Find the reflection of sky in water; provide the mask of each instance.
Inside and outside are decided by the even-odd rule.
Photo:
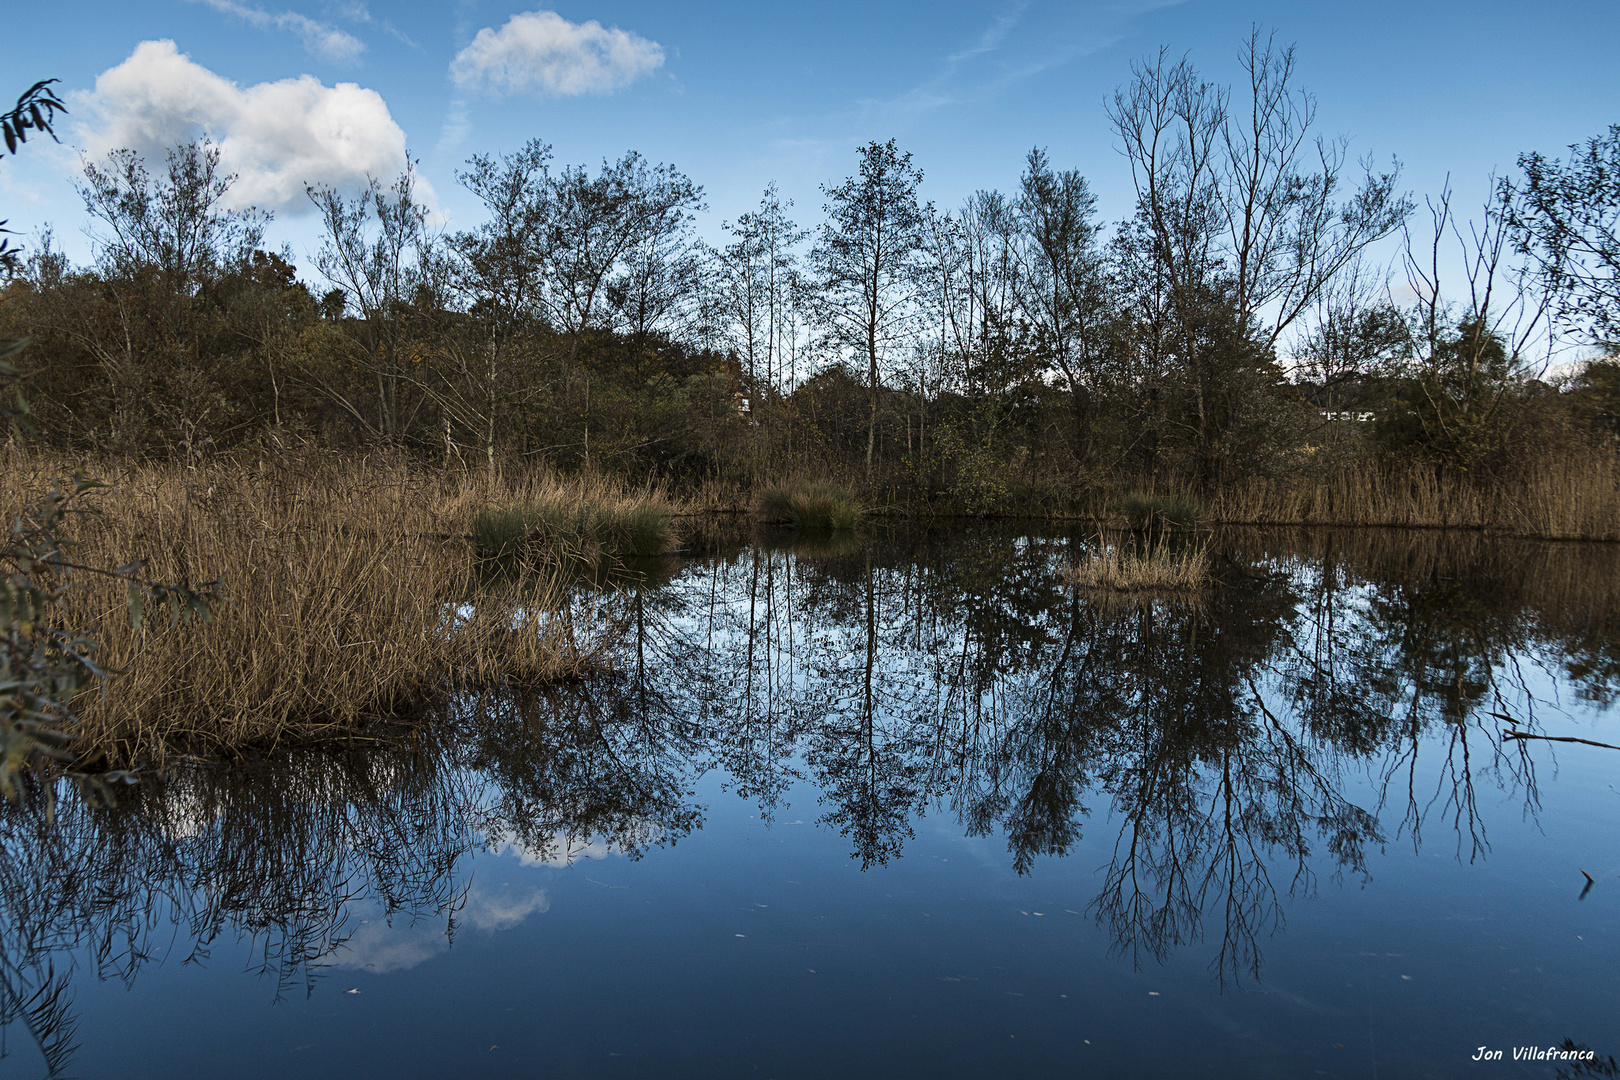
[[[383,974],[411,969],[450,950],[450,934],[443,923],[420,919],[403,922],[390,921],[378,910],[371,918],[361,920],[360,926],[330,958],[331,967]],[[544,914],[550,907],[545,891],[537,889],[525,894],[487,894],[477,888],[469,891],[464,905],[455,915],[455,921],[460,929],[488,934],[510,929],[532,915]]]
[[[612,852],[611,846],[599,838],[580,839],[566,834],[557,834],[538,844],[527,844],[510,834],[497,833],[487,841],[486,849],[493,854],[515,856],[522,866],[567,867],[582,859],[598,860],[607,858]]]
[[[1413,539],[1344,559],[1329,547],[1249,558],[1235,584],[1195,609],[1169,604],[1090,610],[1051,583],[1066,540],[1000,542],[988,533],[917,550],[850,544],[823,555],[732,547],[657,590],[626,589],[605,599],[633,629],[622,681],[523,695],[458,694],[445,748],[316,759],[291,773],[191,778],[122,811],[112,844],[94,819],[69,808],[62,830],[95,841],[60,866],[12,860],[2,881],[8,928],[75,926],[77,949],[53,953],[79,1025],[72,1072],[85,1075],[940,1075],[1334,1075],[1462,1075],[1475,1048],[1613,1038],[1612,970],[1620,959],[1620,838],[1612,750],[1501,739],[1506,727],[1620,743],[1606,697],[1616,556],[1602,548],[1476,546],[1456,555]]]

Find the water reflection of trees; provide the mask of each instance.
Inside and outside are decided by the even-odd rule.
[[[768,805],[802,765],[863,867],[900,855],[918,815],[947,808],[972,835],[1004,834],[1017,872],[1079,844],[1093,805],[1106,812],[1112,855],[1091,910],[1131,955],[1159,957],[1218,928],[1217,971],[1258,973],[1260,939],[1282,923],[1282,897],[1315,889],[1318,874],[1365,876],[1367,849],[1393,837],[1420,844],[1426,823],[1443,822],[1455,832],[1459,853],[1476,859],[1489,849],[1475,791],[1481,782],[1519,793],[1531,813],[1538,807],[1533,761],[1523,743],[1502,744],[1506,725],[1536,725],[1539,704],[1524,666],[1555,669],[1586,698],[1608,701],[1617,654],[1609,595],[1582,582],[1613,580],[1600,551],[1406,534],[1223,537],[1223,583],[1195,603],[1097,603],[1063,591],[1051,571],[1086,540],[991,534],[881,537],[824,551],[803,540],[714,546],[669,590],[654,635],[671,665],[646,676],[664,688],[659,707],[706,717],[719,762]],[[1346,796],[1357,778],[1373,795]]]
[[[577,687],[548,693],[504,693],[450,700],[428,726],[435,739],[403,738],[366,751],[285,756],[253,766],[193,769],[131,787],[111,809],[62,798],[50,816],[43,798],[22,806],[0,803],[5,837],[0,850],[0,1030],[34,1044],[51,1075],[61,1074],[72,1055],[76,1025],[71,988],[76,977],[132,982],[149,963],[204,961],[220,945],[251,955],[251,967],[269,980],[275,997],[310,990],[324,968],[340,961],[362,915],[398,922],[441,921],[452,941],[469,886],[467,858],[479,846],[509,843],[536,860],[565,861],[580,842],[603,841],[634,858],[652,844],[672,842],[701,823],[689,796],[692,746],[620,697]]]
[[[249,942],[256,969],[273,977],[276,997],[304,986],[352,931],[352,902],[365,897],[393,917],[429,916],[453,909],[460,899],[452,868],[471,843],[458,805],[462,794],[453,778],[423,754],[384,752],[283,762],[281,768],[191,772],[165,783],[137,786],[112,810],[63,799],[53,820],[39,804],[5,808],[6,842],[0,852],[0,967],[1,1023],[22,1023],[56,1075],[71,1050],[73,1025],[70,981],[82,966],[95,978],[130,982],[153,960],[204,961],[219,941]]]
[[[1319,875],[1365,876],[1368,850],[1395,838],[1417,846],[1442,824],[1469,859],[1489,852],[1477,789],[1502,788],[1537,809],[1535,749],[1499,737],[1508,724],[1534,731],[1546,706],[1534,692],[1537,671],[1597,706],[1613,702],[1620,684],[1619,578],[1607,549],[1390,534],[1221,537],[1221,583],[1194,602],[1098,602],[1061,589],[1053,570],[1088,540],[986,532],[783,540],[742,536],[703,539],[685,565],[605,593],[629,634],[618,679],[537,693],[494,690],[449,701],[426,728],[443,737],[230,769],[199,769],[135,787],[111,810],[64,800],[53,823],[40,806],[0,806],[0,1025],[29,1035],[56,1071],[72,1052],[74,978],[133,980],[148,962],[198,958],[246,939],[278,995],[306,990],[376,904],[392,919],[442,920],[452,933],[467,896],[466,857],[480,845],[509,844],[556,863],[595,840],[634,856],[702,827],[692,782],[707,770],[770,818],[792,785],[807,779],[862,867],[902,856],[920,815],[949,814],[972,836],[1002,835],[1018,874],[1076,851],[1090,829],[1107,855],[1089,911],[1137,961],[1209,939],[1221,977],[1259,973],[1261,941],[1282,923],[1286,897],[1316,889]]]

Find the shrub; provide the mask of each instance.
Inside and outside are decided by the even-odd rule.
[[[609,500],[574,499],[555,494],[518,507],[488,507],[474,514],[471,529],[475,552],[482,560],[508,562],[518,558],[532,567],[580,564],[596,568],[604,559],[656,556],[672,547],[674,536],[669,509],[657,501],[627,497]]]

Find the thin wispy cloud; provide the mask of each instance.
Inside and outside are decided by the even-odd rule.
[[[376,26],[408,47],[418,51],[426,52],[421,45],[396,27],[387,17],[379,19],[372,16],[366,3],[359,0],[326,0],[321,7],[327,17],[357,24]]]
[[[558,96],[610,93],[661,67],[665,57],[662,45],[631,32],[603,26],[594,20],[576,24],[548,10],[515,14],[498,30],[488,27],[479,30],[470,44],[457,54],[449,67],[452,80],[460,89],[507,93],[540,93]]]
[[[365,44],[354,36],[333,26],[289,10],[273,12],[234,0],[192,0],[219,12],[239,18],[258,29],[290,32],[301,38],[306,51],[330,60],[352,60],[365,50]],[[363,4],[342,6],[346,17],[354,21],[368,22],[370,17]]]
[[[940,69],[930,78],[887,101],[865,103],[872,111],[911,114],[929,111],[960,102],[983,91],[981,87],[961,87],[959,77],[963,68],[976,66],[971,63],[1000,49],[1007,38],[1018,25],[1029,6],[1028,0],[1010,0],[991,20],[969,46],[944,57]]]
[[[947,57],[947,62],[957,63],[994,50],[998,48],[1007,35],[1018,23],[1029,6],[1027,0],[1020,0],[1008,5],[981,34],[978,40],[970,47]]]
[[[1043,35],[1031,41],[1032,33],[1020,35],[1027,43],[1015,50],[1008,43],[1029,12],[1030,0],[1011,0],[999,10],[968,46],[943,57],[937,73],[890,99],[861,101],[864,114],[913,115],[994,96],[1018,83],[1081,57],[1105,50],[1127,37],[1135,20],[1152,11],[1181,4],[1187,0],[1130,0],[1094,13],[1084,34]]]
[[[363,24],[373,22],[367,3],[362,0],[325,0],[322,6],[326,14],[330,17]]]

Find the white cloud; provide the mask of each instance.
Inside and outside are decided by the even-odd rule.
[[[406,162],[405,137],[379,93],[348,82],[327,87],[311,75],[242,87],[193,62],[166,39],[139,43],[128,59],[98,76],[94,92],[74,96],[75,114],[82,118],[78,131],[87,153],[95,159],[114,149],[130,148],[151,162],[161,163],[166,149],[206,134],[219,146],[222,166],[239,177],[229,196],[232,204],[295,213],[308,209],[305,184],[350,188],[364,184],[368,175],[388,179],[400,173]],[[419,191],[429,201],[432,193]]]
[[[462,924],[479,931],[492,932],[509,929],[521,923],[531,914],[542,914],[549,911],[549,900],[543,890],[537,890],[527,895],[516,895],[504,897],[490,896],[475,892],[461,915]]]
[[[334,60],[350,60],[366,49],[364,43],[350,34],[292,11],[271,12],[234,0],[192,0],[205,4],[214,10],[241,18],[258,29],[278,29],[293,32],[301,38],[307,51]],[[365,10],[363,4],[358,7],[362,14]]]
[[[605,28],[595,20],[574,24],[549,10],[514,14],[499,31],[483,27],[470,44],[455,56],[449,71],[457,86],[513,93],[535,90],[562,96],[611,92],[660,67],[665,59],[660,44],[618,28]]]

